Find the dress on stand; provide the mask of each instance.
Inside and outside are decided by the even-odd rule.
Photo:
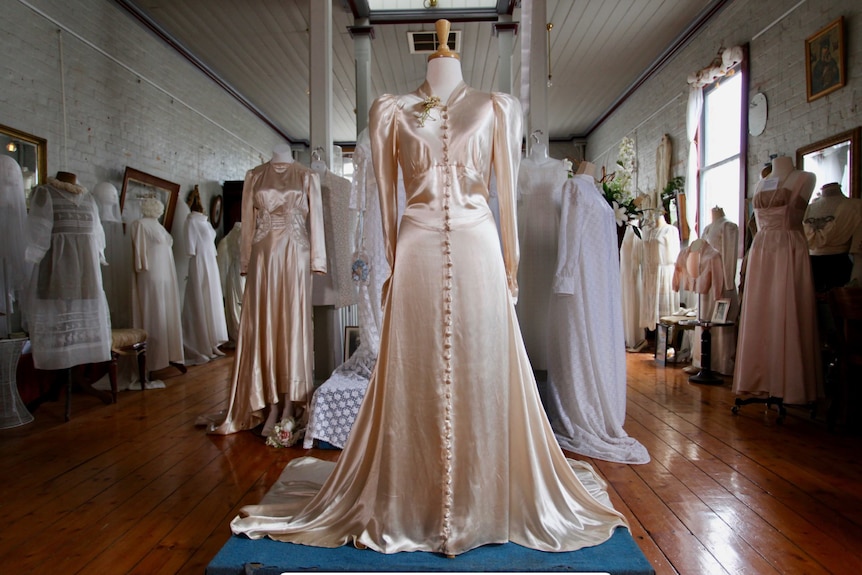
[[[378,97],[371,109],[369,122],[388,259],[394,272],[383,288],[384,315],[378,360],[364,401],[344,450],[318,493],[278,506],[279,498],[243,508],[231,524],[234,533],[331,548],[351,542],[382,552],[423,551],[458,554],[485,544],[511,542],[545,551],[567,551],[602,543],[627,522],[607,501],[602,482],[587,465],[566,461],[542,409],[514,310],[518,256],[514,193],[521,138],[519,102],[506,94],[486,94],[462,84],[421,123],[422,102],[432,96],[427,83],[411,95]],[[497,174],[503,249],[487,200],[492,161]],[[397,227],[397,178],[399,164],[404,175],[407,207]],[[320,462],[306,458],[288,465],[298,471]],[[584,473],[583,483],[572,466]]]
[[[132,222],[130,227],[135,275],[132,285],[133,326],[147,331],[147,368],[152,371],[163,369],[174,363],[184,363],[180,296],[172,247],[174,239],[155,217],[144,217]]]
[[[550,421],[561,447],[585,456],[621,463],[647,463],[650,458],[645,447],[623,430],[626,411],[626,364],[620,289],[620,270],[616,258],[617,233],[614,213],[597,188],[592,176],[576,175],[563,186],[558,259],[550,303],[548,390],[547,408]]]
[[[2,294],[0,298],[0,315],[11,315],[13,311],[11,302],[18,300],[26,284],[28,267],[25,262],[26,230],[27,211],[25,199],[24,181],[21,168],[15,160],[8,156],[0,155],[0,267],[0,286]],[[7,322],[4,328],[6,332],[0,332],[0,337],[6,337],[11,329]],[[8,317],[4,319],[8,322]]]
[[[660,215],[659,222],[656,226],[643,230],[644,237],[643,296],[641,311],[641,327],[651,330],[655,330],[660,318],[674,313],[680,306],[679,294],[672,288],[674,268],[681,249],[678,229],[664,222]]]
[[[643,241],[634,231],[633,226],[626,226],[619,254],[620,262],[621,288],[623,328],[626,349],[636,349],[645,339],[644,329],[640,324],[640,308],[643,295],[642,265],[643,259]]]
[[[224,297],[225,317],[229,343],[235,346],[238,337],[241,313],[241,306],[245,283],[245,278],[241,273],[240,264],[241,222],[236,222],[231,230],[219,243],[217,249],[217,260]]]
[[[736,224],[723,216],[708,224],[700,237],[719,252],[722,268],[721,278],[716,276],[715,281],[720,282],[721,288],[719,293],[708,292],[699,303],[700,320],[711,320],[716,298],[729,299],[728,322],[736,322],[739,314],[739,298],[736,283],[739,232]],[[728,376],[733,374],[736,350],[736,326],[711,329],[711,370]],[[701,351],[700,346],[702,327],[696,327],[692,347],[692,358],[694,367],[701,367],[700,358]]]
[[[190,257],[182,317],[182,325],[184,340],[184,353],[186,365],[200,365],[225,354],[217,348],[228,340],[224,302],[218,265],[216,257],[215,230],[203,213],[192,211],[186,219],[185,228],[186,249]]]
[[[228,434],[253,428],[264,421],[264,407],[280,402],[279,394],[285,394],[286,401],[306,403],[311,399],[313,387],[313,339],[311,294],[313,272],[325,273],[327,269],[319,177],[315,172],[295,162],[285,163],[267,162],[247,172],[243,186],[241,268],[247,274],[243,298],[240,331],[235,354],[228,411],[208,428],[211,434]]]
[[[532,366],[537,370],[546,370],[548,366],[548,333],[549,325],[548,310],[557,256],[562,187],[567,178],[567,169],[562,161],[547,157],[544,161],[525,158],[521,162],[518,174],[518,194],[519,238],[521,253],[518,280],[520,291],[516,309],[525,346]]]
[[[101,264],[104,260],[105,236],[100,222],[98,208],[92,195],[83,187],[49,178],[46,184],[36,188],[31,199],[27,223],[26,261],[33,265],[25,306],[25,317],[29,330],[34,364],[37,369],[51,370],[67,368],[82,364],[110,361],[111,335],[110,315],[102,281]]]
[[[802,172],[792,172],[785,183],[772,190],[762,190],[759,185],[753,201],[758,230],[749,252],[746,279],[741,310],[733,389],[735,393],[761,394],[783,399],[784,404],[806,404],[815,400],[821,383],[820,353],[814,290],[807,244],[802,222],[808,201],[793,184]]]

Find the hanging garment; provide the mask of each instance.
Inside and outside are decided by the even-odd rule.
[[[673,276],[675,264],[680,252],[679,229],[664,222],[663,216],[659,216],[657,226],[643,229],[644,255],[644,262],[642,274],[644,284],[641,311],[641,327],[651,330],[656,329],[660,317],[673,314],[680,306],[679,294],[673,290]]]
[[[340,546],[350,542],[382,552],[423,551],[457,554],[487,543],[513,542],[540,550],[561,551],[596,545],[608,539],[626,519],[586,488],[560,450],[542,407],[520,333],[512,299],[517,293],[518,246],[515,223],[514,186],[521,138],[518,100],[504,94],[488,94],[469,89],[462,81],[446,102],[431,110],[434,120],[419,124],[423,103],[432,97],[427,83],[408,96],[382,96],[372,106],[369,123],[387,255],[394,271],[383,287],[384,314],[379,356],[366,395],[345,448],[320,491],[288,502],[244,507],[232,523],[234,533],[325,547]],[[487,202],[492,161],[497,174],[503,247]],[[400,165],[406,188],[406,209],[398,227],[397,180]],[[582,469],[601,486],[601,480],[586,468]]]
[[[223,293],[216,256],[215,231],[204,214],[199,212],[190,212],[185,223],[185,237],[187,253],[190,256],[182,317],[185,365],[200,365],[225,354],[219,350],[219,346],[228,340]]]
[[[34,364],[37,369],[51,370],[67,368],[83,364],[110,361],[111,334],[110,315],[102,281],[101,265],[104,261],[105,238],[96,203],[91,194],[81,186],[48,178],[47,183],[36,188],[31,199],[27,223],[26,261],[33,265],[24,311],[30,337]]]
[[[231,230],[219,243],[217,249],[217,260],[224,299],[226,326],[230,345],[234,348],[238,337],[241,313],[241,306],[245,283],[245,276],[241,274],[240,262],[241,222],[236,222]]]
[[[208,428],[210,433],[225,434],[253,428],[264,421],[263,409],[269,404],[279,404],[279,395],[284,393],[287,401],[306,403],[311,399],[313,387],[313,340],[311,295],[312,273],[327,273],[319,176],[311,170],[294,162],[286,163],[267,162],[249,171],[244,182],[242,216],[241,269],[247,271],[239,337],[236,348],[228,411]]]
[[[626,410],[626,365],[620,287],[620,271],[616,258],[617,235],[614,213],[597,188],[592,176],[576,175],[565,183],[563,190],[558,257],[552,295],[550,299],[548,393],[547,407],[550,421],[561,447],[582,455],[619,463],[647,463],[650,458],[645,447],[623,430]]]
[[[626,349],[637,349],[645,339],[644,329],[640,324],[640,308],[643,297],[643,280],[642,275],[643,251],[643,241],[634,231],[633,226],[626,226],[619,253],[620,263],[622,309],[624,338]]]
[[[351,259],[353,251],[352,241],[355,231],[356,223],[355,214],[350,211],[351,182],[327,170],[320,177],[321,194],[324,220],[325,242],[328,271],[326,275],[314,275],[312,303],[316,306],[332,306],[342,308],[356,303],[356,288],[351,276]]]
[[[736,393],[766,394],[783,399],[785,404],[805,404],[815,400],[822,380],[814,290],[806,240],[803,231],[802,221],[807,202],[795,185],[801,172],[792,172],[785,183],[772,190],[758,191],[753,199],[758,230],[749,252],[745,288],[741,310],[733,388]]]
[[[132,285],[133,326],[147,331],[147,369],[154,371],[168,367],[172,363],[184,363],[180,296],[172,247],[174,239],[155,217],[145,217],[132,222],[130,226],[134,264],[134,277]]]
[[[27,209],[25,200],[24,181],[21,168],[10,156],[0,155],[0,267],[0,303],[0,315],[10,315],[13,310],[12,302],[17,301],[26,285],[28,268],[25,259]],[[5,329],[10,329],[7,324]],[[2,335],[8,337],[8,333]]]
[[[549,325],[548,308],[557,256],[562,187],[567,178],[567,169],[562,161],[551,158],[538,161],[527,158],[521,161],[518,177],[518,230],[521,253],[518,275],[519,295],[516,309],[523,339],[532,367],[537,370],[546,370],[548,366],[548,331]]]

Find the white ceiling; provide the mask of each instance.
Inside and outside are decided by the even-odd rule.
[[[187,55],[291,142],[309,142],[309,2],[318,0],[114,0]],[[651,70],[659,66],[731,0],[546,0],[548,20],[551,24],[551,64],[554,82],[549,91],[550,136],[554,141],[586,137]],[[407,32],[432,29],[446,2],[456,4],[465,0],[441,0],[438,7],[421,11],[428,23],[381,23],[373,18],[371,94],[410,92],[423,83],[427,57],[408,53]],[[331,128],[335,143],[352,143],[356,140],[354,43],[347,28],[354,25],[354,10],[361,14],[368,5],[366,0],[333,0],[333,88]],[[462,22],[452,18],[452,30],[462,30],[461,60],[466,83],[479,90],[497,90],[498,62],[497,39],[492,21]],[[520,81],[520,33],[516,38],[513,78],[516,87]],[[511,13],[513,21],[520,22],[520,2],[496,2]]]

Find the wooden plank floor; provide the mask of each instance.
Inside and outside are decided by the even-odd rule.
[[[0,432],[0,507],[4,524],[0,532],[0,573],[200,574],[230,536],[229,523],[241,506],[258,502],[291,458],[309,454],[329,459],[337,458],[337,451],[270,448],[250,432],[223,437],[208,436],[193,424],[198,415],[217,412],[226,404],[231,356],[164,378],[166,389],[121,392],[118,405],[105,405],[93,396],[74,392],[72,421],[63,423],[63,401],[45,403],[35,412],[36,422]],[[732,415],[733,396],[728,379],[723,386],[698,386],[687,383],[687,375],[678,367],[656,368],[650,354],[630,354],[627,431],[648,447],[653,460],[647,465],[631,466],[590,460],[607,480],[613,504],[628,516],[634,537],[659,574],[804,573],[862,574],[862,437],[830,432],[804,412],[791,410],[783,425],[776,424],[776,412],[753,404]]]

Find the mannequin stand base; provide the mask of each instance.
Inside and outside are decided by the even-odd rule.
[[[711,369],[703,368],[697,373],[689,377],[688,381],[693,384],[710,385],[723,385],[723,380],[719,377]]]
[[[776,423],[781,424],[786,416],[786,409],[783,403],[783,398],[770,396],[766,398],[750,398],[744,399],[740,398],[736,398],[735,403],[731,410],[734,415],[738,414],[740,407],[745,405],[754,404],[765,404],[769,408],[774,405],[778,407],[779,414]]]

